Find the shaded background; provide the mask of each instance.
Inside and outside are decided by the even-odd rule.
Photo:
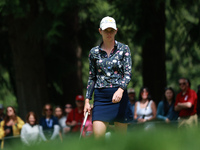
[[[124,1],[118,0],[30,0],[0,0],[0,103],[3,103],[5,107],[11,105],[16,107],[20,116],[24,119],[25,115],[30,111],[35,111],[39,117],[43,106],[46,102],[63,106],[67,103],[72,103],[74,107],[75,96],[78,94],[85,94],[88,76],[88,54],[90,49],[101,42],[101,37],[98,32],[99,24],[101,19],[106,16],[111,16],[115,18],[119,29],[116,39],[121,42],[129,45],[132,54],[133,64],[133,76],[129,87],[134,87],[138,96],[140,88],[144,85],[149,87],[154,101],[158,104],[162,97],[165,86],[172,86],[178,93],[178,78],[183,77],[190,78],[192,89],[197,90],[197,86],[200,82],[199,73],[200,75],[200,11],[197,10],[200,5],[200,0],[128,0]]]

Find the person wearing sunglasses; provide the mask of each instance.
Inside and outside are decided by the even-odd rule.
[[[197,95],[195,91],[191,89],[190,90],[190,85],[188,79],[184,78],[180,78],[179,81],[179,85],[181,92],[177,94],[176,98],[175,107],[175,111],[179,111],[179,118],[178,127],[193,127],[198,125],[198,121],[197,110]]]
[[[60,128],[58,123],[58,119],[54,116],[53,115],[53,109],[51,105],[52,104],[46,104],[45,106],[44,104],[43,111],[43,116],[40,120],[39,122],[41,130],[43,131],[45,136],[45,140],[52,140],[57,138],[58,137]]]

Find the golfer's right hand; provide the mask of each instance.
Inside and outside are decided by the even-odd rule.
[[[91,108],[89,103],[89,99],[87,99],[85,100],[84,111],[84,117],[87,111],[90,116],[90,112]]]

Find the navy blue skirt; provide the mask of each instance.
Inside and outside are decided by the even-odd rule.
[[[127,90],[124,91],[123,96],[120,102],[118,103],[113,103],[112,100],[113,95],[117,90],[119,88],[98,88],[100,89],[95,89],[94,94],[94,104],[92,116],[92,121],[100,121],[112,123],[114,122],[127,123],[133,120],[133,115],[131,110],[131,106],[129,100],[127,92]]]

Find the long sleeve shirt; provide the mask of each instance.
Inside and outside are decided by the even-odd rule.
[[[106,88],[119,87],[123,89],[126,89],[129,82],[130,82],[131,78],[132,63],[130,50],[128,46],[116,41],[115,40],[115,45],[108,58],[107,54],[101,47],[102,44],[91,49],[89,55],[89,77],[87,87],[86,98],[91,99],[94,89],[95,88]]]
[[[24,121],[19,117],[17,115],[17,123],[16,124],[12,126],[13,136],[17,136],[20,135],[21,130],[23,125],[24,125]],[[0,124],[0,139],[2,139],[5,135],[4,127],[5,123],[5,121],[2,121]]]
[[[178,116],[178,112],[175,112],[174,109],[174,103],[173,103],[170,105],[169,106],[168,112],[165,114],[164,107],[164,101],[160,101],[157,108],[157,118],[161,120],[165,120],[164,121],[168,118],[170,121],[177,120]]]
[[[36,125],[32,126],[28,123],[24,124],[26,125],[23,125],[21,132],[21,139],[24,144],[30,146],[28,145],[32,145],[39,144],[41,142],[42,138],[41,139],[40,134],[39,125]]]
[[[50,119],[47,119],[44,117],[41,118],[39,123],[42,128],[40,129],[43,129],[45,137],[45,138],[53,140],[51,139],[53,139],[59,135],[59,132],[60,128],[58,123],[58,119],[52,115]]]

